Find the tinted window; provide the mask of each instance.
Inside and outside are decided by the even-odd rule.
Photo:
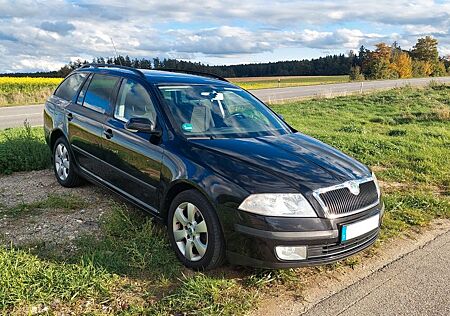
[[[126,78],[122,83],[118,96],[114,116],[118,119],[123,121],[127,121],[133,117],[144,117],[149,119],[153,122],[155,122],[156,114],[154,106],[151,100],[150,96],[144,87],[140,84]]]
[[[87,79],[86,79],[78,95],[76,103],[80,105],[82,105],[84,100],[84,97],[85,95],[90,82],[90,78],[89,78]]]
[[[57,89],[54,94],[59,97],[68,101],[71,101],[83,82],[87,74],[83,73],[77,73],[72,75],[65,79]]]
[[[87,91],[84,97],[84,101],[83,105],[99,112],[104,113],[108,111],[110,104],[111,95],[118,80],[118,78],[116,77],[95,74],[92,79],[90,83]]]

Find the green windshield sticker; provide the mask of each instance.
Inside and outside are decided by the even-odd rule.
[[[182,124],[182,129],[187,132],[191,132],[193,128],[192,124],[187,123],[183,123],[185,124]]]

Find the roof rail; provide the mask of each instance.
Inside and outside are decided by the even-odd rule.
[[[163,71],[183,73],[195,75],[212,78],[227,82],[229,82],[228,80],[220,76],[209,73],[201,72],[197,71],[185,70],[180,69],[162,68],[158,68],[153,70]]]
[[[91,63],[83,65],[77,69],[90,68],[90,67],[97,68],[103,68],[101,67],[108,68],[116,68],[123,69],[131,71],[140,76],[144,78],[145,78],[145,76],[143,72],[136,68],[119,65],[111,64],[102,64]]]

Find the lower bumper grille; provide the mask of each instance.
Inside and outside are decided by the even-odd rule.
[[[363,248],[372,243],[376,240],[378,235],[379,229],[364,235],[347,242],[343,243],[328,244],[324,245],[308,246],[308,259],[321,259],[321,258],[337,256],[349,252],[358,248]]]

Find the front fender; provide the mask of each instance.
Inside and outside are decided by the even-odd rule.
[[[160,201],[162,201],[160,209],[164,218],[171,202],[167,200],[173,198],[172,192],[178,192],[178,188],[183,190],[191,188],[197,190],[202,193],[215,209],[223,230],[227,231],[232,228],[233,220],[237,214],[237,207],[250,193],[235,183],[219,175],[188,159],[182,159],[180,155],[166,151],[163,160],[161,173],[162,193]]]

